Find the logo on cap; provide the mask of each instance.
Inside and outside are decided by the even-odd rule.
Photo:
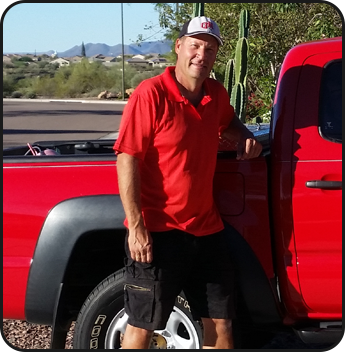
[[[202,22],[201,25],[202,28],[207,29],[213,29],[213,23],[211,22]]]

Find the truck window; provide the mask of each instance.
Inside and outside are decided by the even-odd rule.
[[[320,126],[319,126],[322,137],[332,141],[342,143],[342,60],[337,60],[329,63],[325,66],[322,77],[320,95],[319,122]]]

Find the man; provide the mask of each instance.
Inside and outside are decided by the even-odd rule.
[[[262,152],[262,147],[234,113],[226,90],[218,81],[208,78],[222,41],[217,23],[204,16],[194,18],[184,25],[175,44],[177,59],[176,67],[167,67],[163,74],[144,81],[135,89],[124,110],[117,141],[114,146],[117,156],[117,166],[119,189],[126,216],[125,223],[128,229],[125,246],[127,255],[125,287],[125,309],[129,318],[122,345],[123,349],[135,348],[148,349],[153,331],[157,329],[164,329],[177,295],[183,290],[195,316],[202,318],[204,329],[204,348],[233,348],[233,341],[231,323],[234,317],[233,268],[227,254],[224,226],[213,200],[212,185],[220,137],[238,142],[238,160],[256,157]]]

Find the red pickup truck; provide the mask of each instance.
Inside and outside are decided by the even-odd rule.
[[[246,339],[246,332],[266,332],[293,331],[306,343],[338,343],[343,335],[342,320],[342,42],[342,37],[299,44],[287,53],[280,70],[273,105],[270,126],[251,126],[264,148],[259,158],[239,162],[231,145],[220,144],[214,182],[214,196],[229,234],[229,253],[235,264],[237,272],[237,317],[234,326],[237,346],[248,347],[254,338]],[[115,140],[39,142],[3,150],[3,317],[53,326],[51,348],[64,348],[67,331],[75,321],[73,348],[94,349],[119,349],[127,320],[123,307],[124,214],[117,185],[116,158],[112,149]],[[192,319],[188,303],[181,291],[165,330],[155,331],[152,348],[202,348],[202,325]]]

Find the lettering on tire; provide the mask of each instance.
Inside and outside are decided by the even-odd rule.
[[[94,323],[95,324],[91,332],[91,336],[92,338],[90,341],[90,349],[98,349],[98,338],[101,332],[102,326],[108,317],[105,315],[98,315]]]
[[[191,311],[188,301],[184,298],[180,296],[177,297],[177,302],[183,306],[185,308],[189,310],[190,313]]]

